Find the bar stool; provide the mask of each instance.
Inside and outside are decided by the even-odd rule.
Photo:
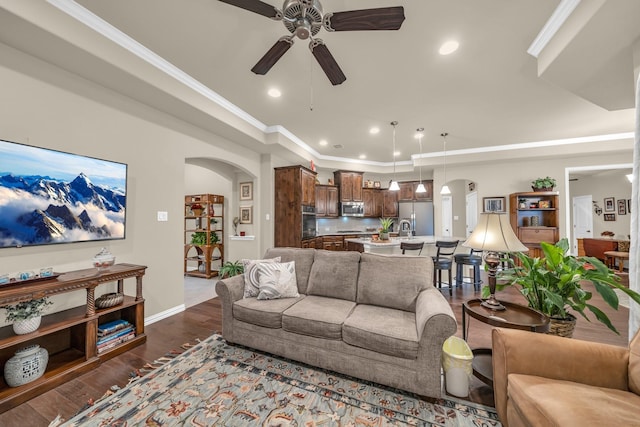
[[[404,255],[406,250],[412,251],[419,250],[418,255],[420,255],[422,251],[424,244],[424,242],[401,242],[400,247],[402,251],[403,256]]]
[[[483,251],[471,249],[470,254],[458,254],[454,255],[454,260],[456,264],[456,285],[458,286],[464,283],[473,283],[474,291],[479,291],[482,283],[480,272],[480,267],[483,262],[481,255],[474,255],[474,253],[481,254]],[[463,269],[464,265],[468,265],[473,266],[473,282],[465,282],[464,279],[469,277],[463,276]]]
[[[434,264],[434,271],[433,282],[441,289],[443,283],[442,280],[442,271],[447,269],[449,281],[448,283],[450,296],[452,296],[452,289],[453,283],[452,278],[452,271],[453,255],[457,247],[459,240],[453,241],[436,241],[437,252],[435,256],[432,256]]]

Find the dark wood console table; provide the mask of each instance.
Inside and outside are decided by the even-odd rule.
[[[547,332],[549,329],[549,318],[543,314],[528,307],[513,303],[504,301],[500,301],[506,308],[506,310],[496,311],[480,306],[483,300],[479,299],[473,299],[463,303],[462,312],[462,317],[463,339],[466,340],[467,336],[467,315],[491,326],[514,329],[527,330],[534,332]],[[491,349],[481,348],[471,350],[474,354],[473,365],[473,372],[475,376],[493,388],[493,379],[492,354]]]
[[[33,283],[10,283],[0,287],[0,306],[85,289],[86,293],[86,305],[43,316],[40,328],[33,333],[22,335],[15,335],[11,325],[0,328],[0,363],[2,367],[19,349],[36,343],[49,352],[49,361],[44,375],[34,381],[15,388],[9,387],[2,376],[0,383],[0,412],[4,412],[77,376],[92,369],[104,361],[146,342],[146,336],[144,330],[144,300],[142,294],[142,278],[147,267],[130,264],[117,264],[99,272],[96,268],[68,272],[50,280],[44,280]],[[135,332],[135,337],[99,354],[97,350],[97,337],[98,325],[117,319],[125,319],[133,325]],[[124,279],[136,279],[136,296],[125,296],[122,304],[100,310],[95,307],[95,289],[102,284],[117,282],[118,292],[124,293]]]

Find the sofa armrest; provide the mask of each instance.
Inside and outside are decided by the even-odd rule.
[[[419,293],[416,303],[416,326],[421,348],[423,347],[436,348],[438,352],[441,351],[442,345],[446,339],[455,334],[457,329],[457,323],[451,307],[440,291],[433,286]]]
[[[222,309],[222,336],[228,341],[233,342],[233,331],[232,327],[233,323],[233,303],[243,298],[244,292],[244,274],[240,274],[229,278],[218,281],[215,286],[216,294],[220,298]]]
[[[628,390],[628,372],[629,354],[626,348],[616,346],[518,330],[495,328],[492,332],[492,355],[494,386],[494,394],[496,409],[501,420],[506,420],[508,375],[514,373],[531,375],[553,379],[569,381],[601,387]]]

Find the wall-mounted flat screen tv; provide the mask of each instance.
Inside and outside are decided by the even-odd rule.
[[[115,162],[0,140],[0,248],[118,239],[125,239],[127,164]]]

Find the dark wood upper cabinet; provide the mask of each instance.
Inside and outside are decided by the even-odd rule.
[[[339,202],[363,202],[363,172],[337,170],[339,171],[334,171],[334,184],[339,187]]]
[[[398,191],[382,190],[383,196],[383,208],[382,217],[398,217]]]
[[[426,192],[422,193],[416,193],[416,190],[420,182],[421,181],[413,181],[399,182],[400,189],[398,196],[398,201],[428,200],[433,200],[433,180],[424,180],[421,182],[425,185]]]
[[[336,186],[322,185],[316,185],[316,217],[335,217],[339,216],[338,197],[338,189]]]

